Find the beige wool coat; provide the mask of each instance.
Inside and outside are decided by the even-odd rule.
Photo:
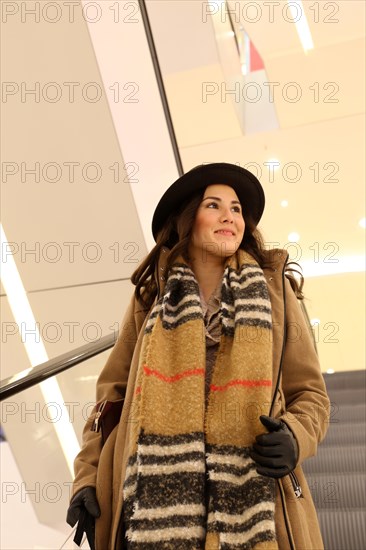
[[[276,531],[280,550],[323,550],[323,545],[314,504],[301,465],[305,459],[316,454],[318,445],[327,432],[330,405],[310,331],[289,281],[284,274],[288,253],[279,249],[271,252],[276,260],[263,270],[268,286],[272,308],[273,334],[273,382],[271,415],[282,419],[292,431],[297,441],[299,452],[298,464],[294,471],[295,477],[289,475],[277,481],[275,512]],[[122,541],[120,520],[122,507],[122,490],[128,456],[127,427],[129,422],[136,422],[132,402],[134,386],[143,334],[148,315],[163,291],[166,279],[162,276],[169,250],[162,247],[155,274],[159,292],[150,310],[144,309],[133,295],[123,319],[119,336],[97,383],[96,402],[125,400],[120,421],[111,433],[102,448],[100,432],[91,431],[96,409],[94,409],[84,428],[82,449],[75,460],[75,476],[73,495],[85,486],[95,487],[102,515],[96,521],[96,550],[122,550]],[[258,406],[258,414],[269,414],[269,405],[265,411]],[[249,412],[253,415],[253,406]]]

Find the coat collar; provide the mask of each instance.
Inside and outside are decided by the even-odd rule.
[[[274,249],[267,252],[268,258],[271,263],[268,267],[264,267],[263,271],[268,284],[272,286],[272,283],[275,283],[281,279],[282,281],[282,275],[284,267],[288,260],[288,252],[283,249]],[[163,246],[160,251],[158,261],[155,270],[155,280],[158,291],[157,300],[159,299],[163,292],[166,282],[166,271],[167,259],[170,249],[165,246]]]

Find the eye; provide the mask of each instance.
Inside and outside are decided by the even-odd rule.
[[[237,213],[241,213],[241,209],[239,205],[238,207],[237,205],[232,207]],[[207,208],[211,207],[213,205],[216,207],[218,207],[218,204],[215,202],[211,202],[207,204]]]

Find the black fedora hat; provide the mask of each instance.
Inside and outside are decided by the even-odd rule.
[[[244,218],[249,214],[257,226],[264,210],[265,198],[263,189],[258,179],[249,171],[237,165],[226,163],[212,163],[210,164],[198,165],[176,180],[166,191],[161,198],[154,212],[152,223],[152,232],[156,242],[158,233],[171,213],[177,211],[182,204],[198,192],[203,191],[208,185],[217,184],[225,184],[231,186],[235,191],[242,206]]]

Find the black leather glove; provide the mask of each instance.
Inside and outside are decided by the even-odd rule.
[[[77,521],[78,524],[74,539],[75,543],[80,546],[84,532],[86,533],[88,542],[91,550],[95,550],[95,518],[100,517],[100,510],[96,495],[96,491],[94,487],[85,487],[75,494],[67,511],[67,523],[73,528]]]
[[[270,433],[262,434],[256,437],[256,442],[253,446],[253,451],[250,451],[251,458],[255,461],[258,466],[256,470],[259,474],[274,478],[280,478],[288,474],[295,468],[298,458],[298,446],[296,440],[291,431],[283,421],[261,414],[260,419],[263,425],[268,429]]]

